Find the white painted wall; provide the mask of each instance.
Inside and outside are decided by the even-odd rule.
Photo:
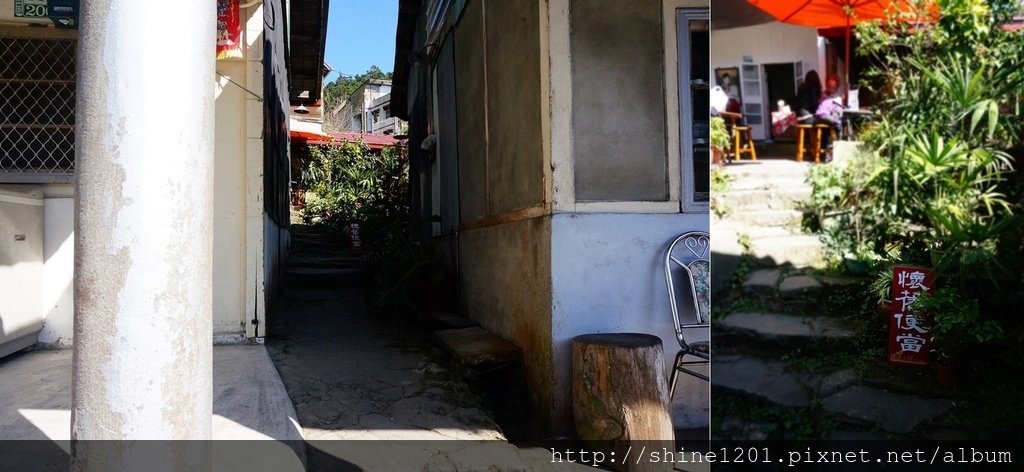
[[[215,336],[231,336],[237,339],[244,335],[246,267],[245,262],[246,246],[245,242],[246,168],[245,156],[247,141],[245,137],[247,91],[219,76],[216,91],[216,106],[217,124],[215,128],[214,213],[214,269],[213,331]],[[240,84],[245,84],[246,65],[244,61],[230,61],[222,60],[217,62],[217,72]]]
[[[555,399],[556,409],[570,412],[571,376],[571,339],[579,334],[629,332],[652,334],[662,338],[666,369],[671,369],[678,346],[675,337],[662,264],[664,252],[675,237],[687,231],[708,231],[708,214],[561,214],[552,216],[552,328]],[[695,428],[708,426],[708,383],[690,376],[681,376],[677,384],[676,398],[673,402],[673,421],[677,427]]]
[[[711,35],[712,48],[711,55],[712,68],[729,67],[738,67],[742,62],[743,56],[751,56],[755,63],[764,64],[794,62],[802,59],[806,70],[813,69],[820,71],[817,47],[818,41],[817,30],[814,28],[790,25],[776,22],[772,22],[754,26],[726,29],[712,30]]]
[[[251,322],[255,316],[263,326],[265,314],[264,268],[266,262],[264,248],[265,237],[263,199],[263,73],[264,14],[262,4],[243,10],[243,58],[218,61],[216,146],[214,196],[214,341],[219,344],[240,342],[257,335]]]
[[[43,280],[41,298],[43,312],[45,317],[43,329],[39,334],[38,341],[44,348],[71,348],[73,338],[73,318],[74,234],[74,199],[69,197],[62,198],[45,198],[44,203],[44,257]]]

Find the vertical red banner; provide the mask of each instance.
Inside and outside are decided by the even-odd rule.
[[[241,41],[241,24],[239,2],[238,0],[217,0],[217,36],[216,45],[217,59],[234,58],[242,58]]]
[[[891,299],[891,313],[889,321],[889,363],[924,367],[928,366],[932,347],[928,325],[931,324],[911,308],[914,301],[925,292],[935,294],[935,272],[928,268],[912,266],[894,266],[890,295]]]

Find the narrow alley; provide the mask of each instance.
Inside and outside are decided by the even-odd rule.
[[[432,350],[429,332],[418,332],[389,319],[371,317],[364,301],[359,257],[347,250],[338,237],[295,226],[286,286],[268,320],[267,347],[293,402],[306,440],[309,470],[502,470],[550,470],[550,452],[544,449],[520,450],[508,443],[500,428],[482,409],[476,396],[458,376],[441,365],[447,360]]]

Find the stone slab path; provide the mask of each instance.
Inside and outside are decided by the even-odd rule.
[[[468,388],[427,357],[428,341],[369,316],[359,291],[351,286],[334,290],[287,290],[270,326],[267,346],[293,400],[307,440],[338,439],[472,439],[505,440],[500,430],[473,402]]]
[[[401,328],[395,321],[370,316],[361,291],[352,279],[326,283],[288,284],[268,317],[268,333],[266,345],[293,402],[305,437],[309,471],[475,470],[506,471],[584,470],[580,464],[551,464],[549,450],[519,447],[507,442],[500,428],[481,408],[474,395],[460,377],[440,365],[446,361],[433,351],[430,334]],[[298,241],[301,266],[340,270],[353,267],[352,260],[332,255],[318,261],[315,252],[301,247],[301,235]],[[326,262],[332,257],[338,264]]]

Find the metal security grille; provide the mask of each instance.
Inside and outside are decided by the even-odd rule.
[[[75,40],[67,39],[0,36],[0,182],[48,182],[68,180],[74,171],[74,137],[76,80],[75,71]]]

